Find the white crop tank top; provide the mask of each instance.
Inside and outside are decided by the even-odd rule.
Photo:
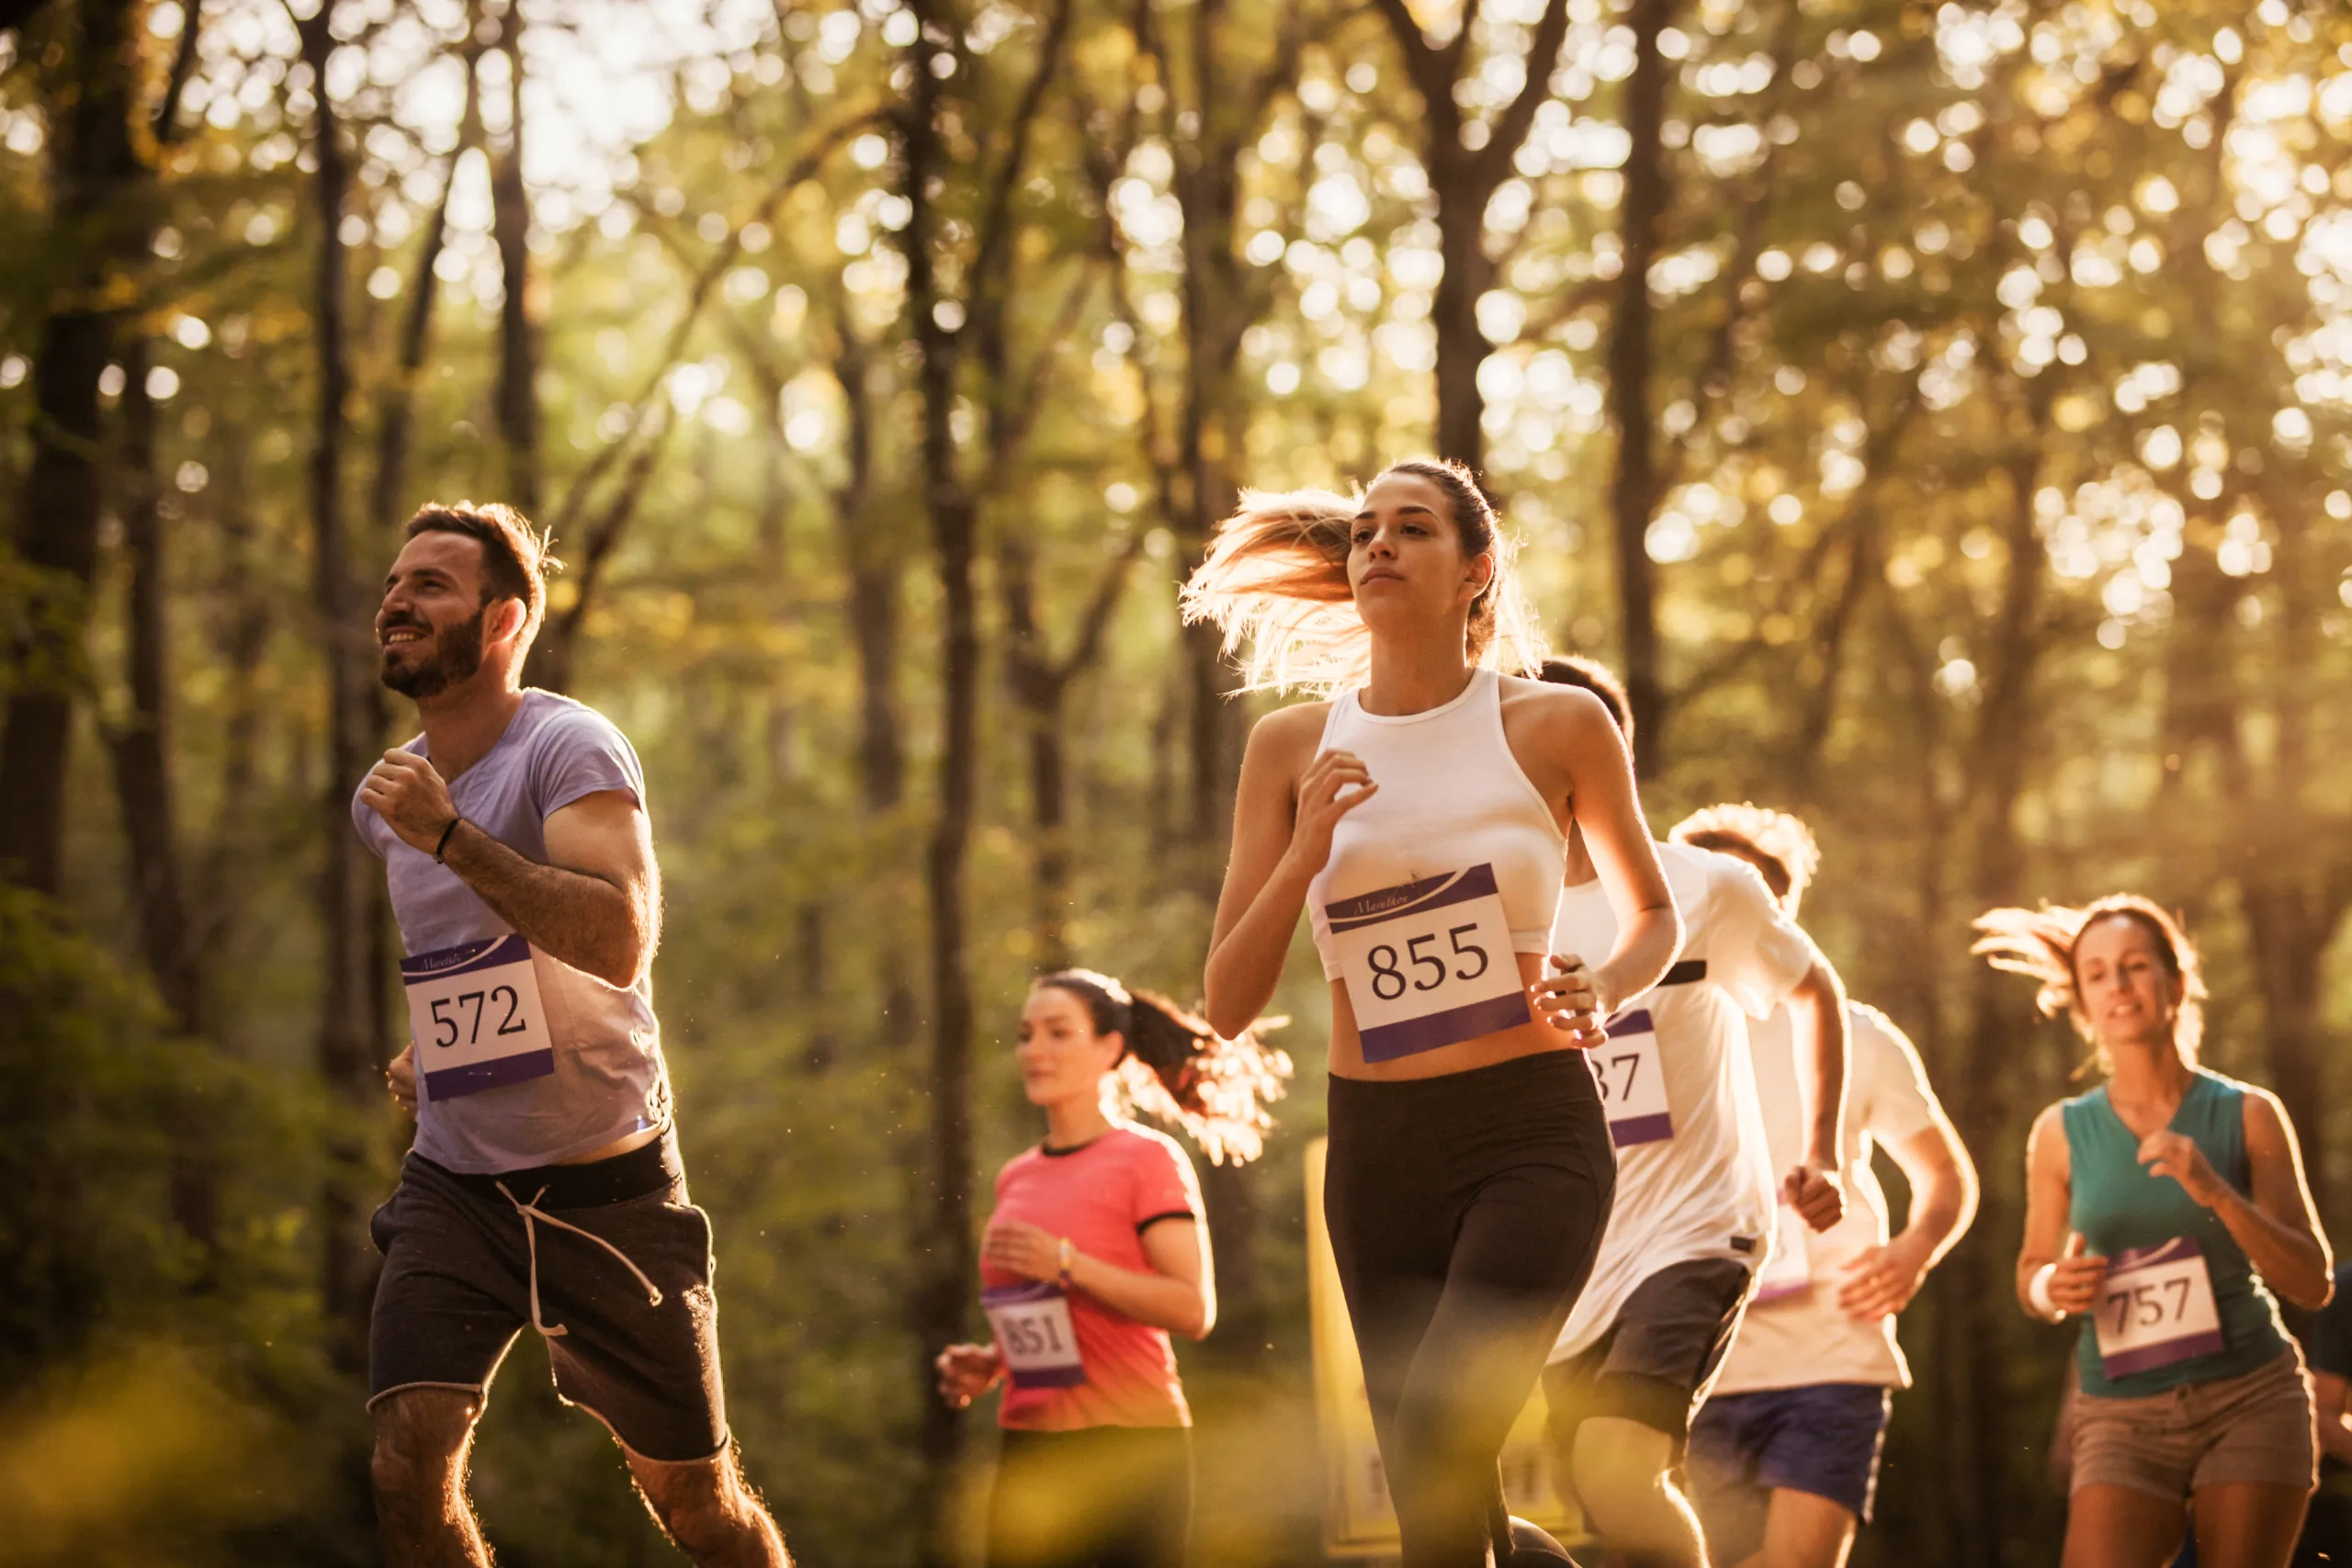
[[[1491,668],[1479,667],[1459,696],[1435,708],[1395,717],[1367,714],[1353,689],[1332,700],[1319,750],[1352,751],[1381,787],[1375,795],[1338,820],[1329,861],[1310,884],[1307,902],[1314,937],[1327,979],[1338,979],[1341,972],[1326,914],[1327,905],[1427,878],[1457,874],[1482,863],[1492,866],[1516,953],[1547,953],[1565,870],[1566,839],[1547,804],[1521,767],[1507,740],[1500,712],[1501,676]]]

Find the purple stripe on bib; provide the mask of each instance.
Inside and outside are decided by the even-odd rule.
[[[1014,1386],[1024,1389],[1038,1388],[1064,1388],[1083,1386],[1089,1380],[1083,1366],[1073,1366],[1012,1371],[1008,1374]]]
[[[1384,921],[1407,911],[1431,909],[1499,893],[1491,864],[1481,863],[1455,875],[1441,875],[1377,891],[1329,905],[1325,909],[1329,931],[1334,933]]]
[[[404,982],[431,978],[443,978],[529,960],[530,949],[526,939],[519,933],[513,934],[401,959],[401,967]]]
[[[2173,1261],[2184,1258],[2202,1256],[2202,1249],[2194,1237],[2182,1236],[2147,1247],[2125,1249],[2115,1254],[2109,1260],[2109,1278],[2146,1267]]]
[[[1524,993],[1513,993],[1393,1023],[1362,1030],[1359,1035],[1363,1056],[1367,1062],[1385,1062],[1532,1022],[1532,1011]]]
[[[2120,1378],[2139,1371],[2222,1351],[2225,1343],[2221,1333],[2217,1330],[2171,1339],[2113,1356],[2102,1356],[2104,1370],[2109,1378]]]
[[[424,1073],[428,1097],[434,1100],[447,1100],[554,1074],[554,1055],[551,1049],[518,1054]]]
[[[1669,1139],[1673,1134],[1670,1113],[1657,1113],[1610,1122],[1609,1125],[1612,1143],[1617,1147],[1622,1148]]]

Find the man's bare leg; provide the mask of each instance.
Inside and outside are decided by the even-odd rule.
[[[758,1496],[743,1480],[731,1447],[707,1460],[668,1464],[628,1453],[627,1461],[651,1512],[674,1543],[700,1568],[792,1568],[780,1530]]]
[[[1570,1454],[1570,1477],[1589,1523],[1612,1552],[1644,1568],[1707,1568],[1708,1561],[1696,1515],[1668,1477],[1675,1458],[1673,1438],[1648,1427],[1620,1417],[1591,1417],[1578,1426]]]
[[[1770,1491],[1762,1549],[1741,1563],[1738,1568],[1844,1568],[1857,1532],[1858,1517],[1838,1503],[1815,1495],[1783,1487]]]
[[[480,1396],[469,1391],[445,1388],[412,1388],[394,1391],[373,1404],[372,1485],[385,1555],[390,1568],[491,1568],[492,1561],[464,1489],[474,1424],[481,1407]]]

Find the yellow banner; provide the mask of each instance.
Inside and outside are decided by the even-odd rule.
[[[1342,1557],[1393,1556],[1400,1543],[1374,1437],[1363,1373],[1324,1219],[1325,1140],[1317,1139],[1306,1151],[1306,1184],[1312,1355],[1325,1483],[1324,1544],[1327,1554]],[[1538,1387],[1511,1430],[1500,1459],[1505,1493],[1512,1513],[1542,1526],[1571,1546],[1583,1535],[1581,1517],[1555,1479],[1553,1457],[1544,1435],[1545,1405]]]

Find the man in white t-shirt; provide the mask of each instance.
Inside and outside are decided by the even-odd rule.
[[[1816,1235],[1786,1226],[1708,1400],[1694,1422],[1686,1468],[1715,1562],[1742,1568],[1840,1568],[1871,1505],[1892,1391],[1911,1382],[1894,1332],[1894,1318],[1970,1224],[1978,1199],[1974,1167],[1928,1084],[1920,1059],[1902,1032],[1874,1009],[1849,1003],[1850,1068],[1838,1149],[1849,1208],[1838,1224]],[[1792,919],[1819,856],[1809,830],[1789,815],[1746,805],[1711,807],[1674,828],[1673,840],[1736,856],[1757,868]],[[1792,1158],[1804,1132],[1790,1021],[1782,1010],[1749,1030],[1759,1104],[1776,1168]],[[1909,1223],[1890,1240],[1887,1201],[1871,1166],[1873,1147],[1885,1146],[1910,1185]]]
[[[1614,1206],[1591,1276],[1557,1340],[1544,1382],[1554,1444],[1589,1523],[1613,1553],[1645,1568],[1702,1568],[1707,1562],[1698,1520],[1670,1475],[1770,1248],[1782,1206],[1814,1230],[1829,1230],[1843,1213],[1835,1147],[1846,1069],[1846,1011],[1838,977],[1748,863],[1709,851],[1666,841],[1658,854],[1687,932],[1682,953],[1661,983],[1610,1020],[1608,1043],[1587,1053],[1605,1100],[1620,1166]],[[1768,1146],[1748,1058],[1747,1018],[1766,1019],[1784,1004],[1799,1021],[1809,1134],[1794,1159],[1775,1162]],[[1561,954],[1609,950],[1616,922],[1579,838],[1574,834],[1551,950]],[[1586,660],[1551,660],[1543,677],[1595,692],[1630,730],[1630,715],[1612,675]]]

